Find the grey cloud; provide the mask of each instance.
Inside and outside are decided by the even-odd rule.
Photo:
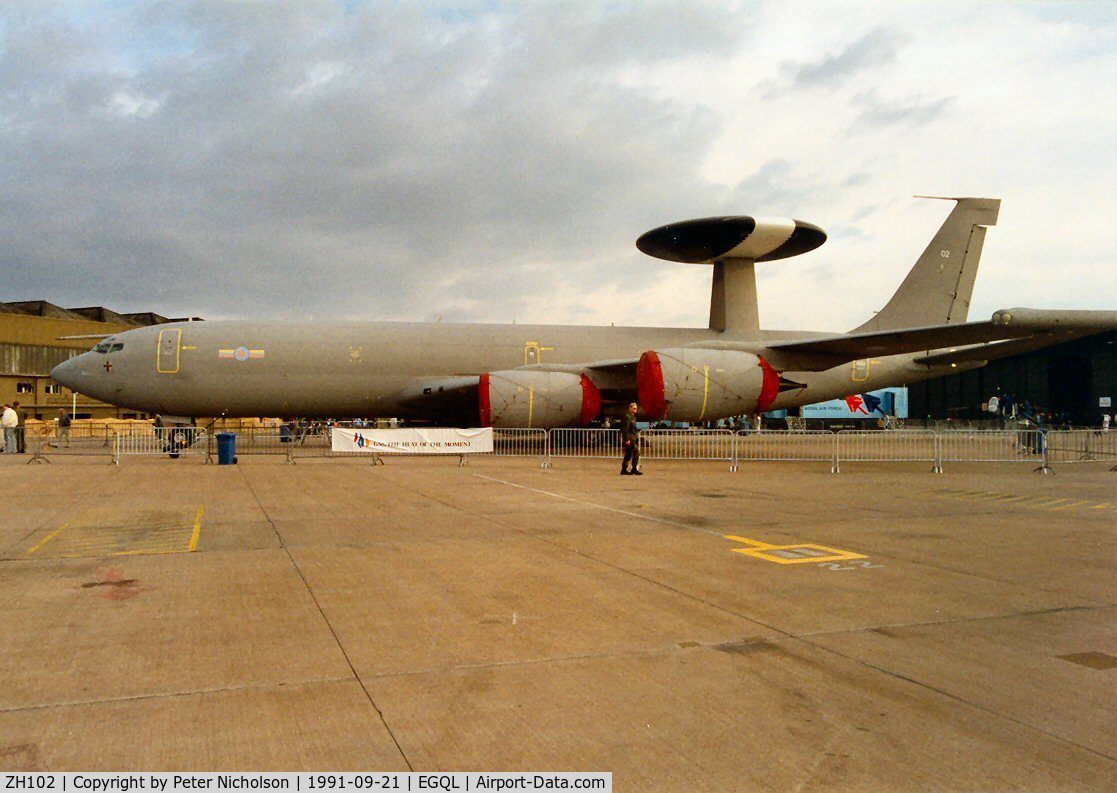
[[[918,125],[930,122],[940,117],[949,110],[955,101],[955,97],[943,97],[931,100],[917,99],[885,101],[880,99],[873,91],[857,95],[854,99],[854,104],[863,108],[856,120],[856,125],[877,128],[908,124]]]
[[[729,47],[728,25],[713,11],[683,15],[664,5],[653,15],[633,5],[611,12],[587,5],[587,20],[553,6],[535,12],[458,15],[393,5],[345,10],[333,4],[173,4],[145,4],[132,13],[107,12],[81,27],[66,18],[1,14],[9,30],[0,53],[0,121],[5,151],[0,177],[7,198],[0,210],[0,268],[19,272],[13,299],[41,297],[62,303],[103,302],[119,309],[210,315],[416,317],[447,313],[446,320],[497,318],[545,290],[575,290],[601,273],[589,263],[611,248],[626,255],[649,219],[661,222],[712,200],[698,172],[719,120],[621,86],[612,76],[617,69],[678,57],[694,47]],[[437,293],[449,273],[468,274],[452,280],[452,296]],[[568,266],[532,270],[527,264],[567,261]]]
[[[779,158],[763,162],[756,171],[738,183],[728,196],[727,203],[731,211],[739,213],[742,209],[759,214],[781,213],[811,222],[822,222],[811,214],[832,206],[846,194],[851,184],[860,184],[868,179],[868,174],[858,173],[847,176],[833,169],[819,170],[805,163]]]
[[[808,63],[784,63],[781,68],[781,75],[793,88],[808,88],[834,86],[866,70],[884,67],[896,61],[897,47],[902,38],[895,33],[884,29],[875,29],[845,47],[837,55],[827,55],[819,60]]]

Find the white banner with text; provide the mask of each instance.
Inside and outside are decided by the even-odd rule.
[[[472,428],[468,429],[446,428],[410,428],[388,429],[354,428],[333,428],[331,449],[335,452],[361,452],[391,454],[476,454],[493,452],[493,428]]]

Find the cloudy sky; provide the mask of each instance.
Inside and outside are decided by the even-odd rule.
[[[1114,309],[1117,300],[1117,3],[407,2],[168,2],[5,3],[0,13],[0,300],[46,299],[55,303],[217,318],[328,318],[704,326],[708,316],[709,268],[648,259],[632,243],[653,226],[688,218],[728,214],[791,215],[827,229],[828,244],[800,258],[758,265],[763,326],[844,331],[883,305],[950,209],[947,202],[916,200],[913,195],[1002,197],[1000,224],[988,234],[970,318],[1011,306]]]

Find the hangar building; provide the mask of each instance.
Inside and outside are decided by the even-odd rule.
[[[122,314],[103,307],[63,308],[42,300],[0,303],[0,402],[8,404],[18,400],[31,418],[54,419],[59,408],[72,409],[73,393],[50,379],[50,371],[56,365],[90,349],[99,338],[134,328],[176,321],[151,312]],[[76,403],[76,418],[147,418],[131,411],[102,403],[79,394]]]
[[[909,416],[914,419],[973,421],[991,417],[981,406],[993,396],[1011,395],[1017,404],[1029,402],[1044,412],[1052,414],[1054,423],[1086,427],[1099,427],[1103,413],[1113,414],[1112,400],[1117,394],[1117,332],[1106,332],[992,362],[981,368],[909,385]]]

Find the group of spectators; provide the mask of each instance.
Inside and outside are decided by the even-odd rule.
[[[25,443],[24,432],[26,420],[26,412],[20,408],[20,404],[17,400],[11,404],[4,404],[2,413],[0,413],[0,425],[3,429],[3,453],[25,453]]]
[[[1006,422],[1015,420],[1028,422],[1042,428],[1055,429],[1074,429],[1074,423],[1069,412],[1055,413],[1027,400],[1017,401],[1012,394],[999,394],[991,397],[982,407],[990,413],[1001,418]],[[1108,413],[1103,413],[1101,419],[1102,430],[1108,431],[1111,418]]]
[[[14,401],[10,404],[4,404],[3,409],[0,413],[0,427],[3,431],[0,441],[0,449],[4,453],[26,453],[26,438],[25,438],[27,414],[18,401]],[[59,443],[69,446],[72,420],[68,412],[64,409],[59,409],[58,427],[59,433]]]

